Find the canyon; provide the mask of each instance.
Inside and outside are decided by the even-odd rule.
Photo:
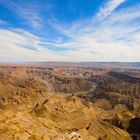
[[[1,64],[0,67],[0,137],[4,140],[139,140],[140,138],[140,68],[139,64],[130,64],[94,63],[77,63],[49,62],[47,63],[17,64]]]

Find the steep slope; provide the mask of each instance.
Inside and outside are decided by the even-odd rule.
[[[42,140],[53,139],[59,140],[64,137],[64,140],[73,140],[75,139],[70,136],[74,134],[76,138],[77,137],[82,140],[97,140],[103,137],[107,138],[110,140],[118,140],[116,139],[125,140],[129,140],[131,139],[128,133],[106,122],[98,120],[94,112],[95,112],[94,107],[90,106],[91,107],[85,106],[77,97],[73,97],[67,101],[64,97],[60,96],[52,95],[47,98],[47,103],[46,101],[39,105],[35,106],[31,111],[30,113],[26,111],[22,111],[15,112],[7,110],[2,110],[0,114],[0,137],[2,137],[6,140],[28,140],[33,139],[38,140],[38,139]]]

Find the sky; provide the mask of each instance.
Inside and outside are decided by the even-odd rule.
[[[140,0],[0,0],[0,62],[25,62],[60,61],[72,61],[76,62],[83,61],[113,61],[132,62],[136,62],[140,61]]]

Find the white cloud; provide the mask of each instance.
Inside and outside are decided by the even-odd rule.
[[[58,22],[56,22],[53,26],[61,33],[71,38],[71,42],[67,42],[67,47],[77,48],[77,50],[71,52],[66,55],[66,59],[70,55],[72,60],[83,61],[83,60],[88,61],[139,61],[140,59],[140,54],[139,56],[140,49],[138,41],[139,39],[140,31],[140,27],[136,19],[140,17],[140,15],[139,11],[140,5],[128,7],[119,11],[114,11],[115,8],[125,1],[113,1],[109,3],[107,3],[105,7],[102,9],[112,9],[112,10],[105,10],[106,13],[105,15],[109,17],[106,19],[102,16],[105,19],[97,24],[95,23],[97,22],[91,22],[93,18],[90,19],[76,22],[74,24],[68,25],[64,25],[64,26]],[[101,14],[104,10],[100,10],[99,15],[103,15],[102,14]],[[61,44],[58,44],[65,46],[65,43]],[[97,17],[93,17],[96,19],[97,19]],[[111,6],[111,8],[108,7]]]
[[[126,1],[124,0],[108,0],[108,2],[102,7],[97,15],[97,18],[100,20],[102,20],[109,16],[118,6],[124,2]]]
[[[70,48],[71,46],[74,50],[58,53],[59,52],[54,52],[45,48],[44,48],[39,45],[40,43],[44,44],[46,43],[47,45],[47,42],[43,42],[40,40],[42,39],[35,36],[30,33],[23,31],[16,31],[0,30],[0,54],[1,52],[0,59],[2,61],[14,62],[31,61],[46,61],[50,60],[65,61],[123,61],[136,61],[140,60],[140,54],[139,56],[140,48],[138,44],[136,44],[132,46],[127,45],[123,45],[120,43],[110,41],[110,42],[105,43],[101,42],[97,42],[97,41],[88,36],[86,36],[80,37],[73,41],[69,43],[62,42],[60,45],[61,46]],[[52,47],[57,47],[58,44],[52,43]],[[23,46],[27,46],[25,45],[32,47],[31,49],[22,47]],[[81,47],[76,47],[79,46]]]
[[[22,18],[22,22],[29,26],[34,28],[37,29],[42,27],[44,23],[44,20],[42,14],[43,16],[42,12],[50,10],[53,6],[54,5],[48,4],[46,5],[42,4],[38,1],[35,3],[30,3],[30,1],[21,1],[17,2],[10,0],[6,0],[8,1],[0,1],[0,3],[4,5],[7,8],[13,12],[16,17],[21,20]]]
[[[12,30],[0,29],[0,61],[7,62],[16,62],[33,61],[40,61],[57,60],[55,59],[60,60],[64,59],[65,56],[62,55],[52,51],[46,48],[40,46],[40,44],[46,44],[48,43],[40,40],[42,39],[30,33],[23,30]]]

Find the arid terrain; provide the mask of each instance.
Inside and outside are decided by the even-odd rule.
[[[3,140],[140,140],[140,63],[91,63],[93,62],[77,63],[51,62],[45,63],[18,64],[1,64],[0,67],[0,139]]]

